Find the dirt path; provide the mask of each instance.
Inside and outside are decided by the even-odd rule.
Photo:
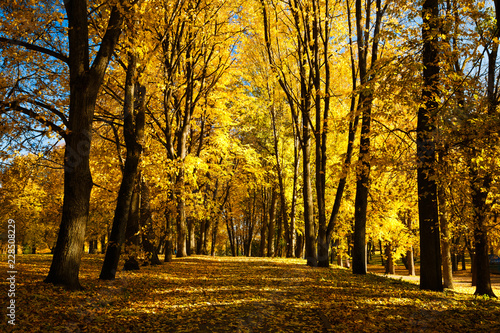
[[[377,265],[368,265],[368,272],[383,276],[385,276],[396,279],[400,279],[419,284],[419,267],[416,268],[416,276],[409,276],[407,271],[404,266],[396,266],[396,275],[385,275],[385,268],[381,266]],[[476,288],[471,286],[472,276],[470,268],[466,270],[460,270],[453,273],[453,277],[456,291],[464,293],[473,294]],[[492,287],[496,295],[500,296],[500,274],[491,274],[491,281]]]

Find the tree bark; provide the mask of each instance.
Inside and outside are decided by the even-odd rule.
[[[275,253],[274,243],[275,229],[275,224],[276,220],[275,216],[276,208],[277,196],[277,192],[275,187],[273,187],[271,191],[272,191],[271,196],[271,203],[269,207],[269,219],[267,237],[268,235],[267,246],[267,257],[274,257]]]
[[[260,236],[261,236],[260,245],[260,255],[261,257],[265,257],[266,249],[266,243],[268,228],[268,221],[267,200],[267,191],[264,189],[262,189],[262,222]]]
[[[196,252],[195,231],[195,222],[194,218],[191,217],[187,219],[188,238],[187,247],[187,255],[190,256],[195,254]]]
[[[69,64],[70,106],[66,140],[64,166],[64,196],[61,222],[51,266],[45,282],[63,285],[71,290],[82,289],[78,277],[89,211],[90,196],[93,183],[89,166],[92,124],[98,92],[103,81],[106,69],[121,32],[121,28],[123,21],[123,15],[116,7],[112,8],[107,30],[103,38],[99,49],[91,67],[89,69],[90,56],[87,11],[87,1],[66,1],[65,6],[68,20]]]
[[[474,271],[476,279],[476,288],[475,295],[486,295],[492,297],[496,297],[491,287],[488,244],[488,231],[487,226],[489,205],[485,202],[491,189],[493,178],[490,171],[486,170],[482,170],[481,166],[476,164],[476,157],[480,155],[479,151],[475,146],[472,150],[469,169],[471,177],[471,192],[473,208],[474,224]],[[487,47],[488,61],[488,76],[486,96],[487,98],[487,114],[491,117],[498,117],[498,87],[496,83],[498,79],[497,67],[498,43],[492,41],[490,50]],[[496,39],[500,38],[500,14],[499,1],[494,1],[496,25],[492,31]],[[487,139],[490,146],[498,146],[498,141],[496,137],[490,136]]]
[[[489,191],[483,190],[489,188],[492,180],[488,176],[478,180],[478,176],[475,170],[471,170],[472,176],[471,186],[472,194],[472,201],[474,209],[474,260],[473,275],[475,275],[476,288],[475,295],[487,295],[491,297],[496,297],[492,289],[491,284],[489,260],[488,241],[486,222],[488,217],[486,212],[487,208],[486,201]]]
[[[440,252],[440,241],[437,193],[437,186],[435,178],[435,119],[438,109],[437,97],[439,86],[439,74],[437,41],[438,27],[438,17],[439,13],[437,0],[424,0],[422,10],[423,25],[422,29],[423,49],[423,80],[422,95],[424,106],[419,107],[417,123],[417,156],[418,166],[417,170],[418,198],[421,255],[420,288],[436,291],[443,291]]]
[[[165,247],[164,263],[165,262],[172,262],[173,260],[173,229],[172,231],[173,225],[173,219],[170,212],[169,208],[166,208],[165,212],[166,226]]]
[[[130,53],[126,76],[125,91],[124,114],[124,134],[127,151],[127,154],[123,171],[122,182],[120,186],[111,233],[109,239],[105,257],[99,278],[103,280],[110,280],[115,278],[122,246],[125,239],[125,235],[131,209],[132,198],[138,174],[138,166],[142,150],[142,143],[144,132],[144,110],[142,106],[138,108],[139,112],[135,115],[134,98],[136,87],[135,83],[136,69],[136,58],[134,54]],[[140,99],[144,100],[144,90],[138,88]],[[143,101],[139,101],[139,105],[143,105]]]
[[[211,252],[211,256],[215,256],[216,251],[216,246],[218,233],[219,223],[219,217],[215,217],[215,221],[214,226],[212,232],[212,237]]]
[[[299,142],[294,126],[293,130],[294,136],[294,165],[293,163],[294,170],[292,190],[292,201],[290,211],[290,225],[288,229],[289,235],[288,239],[290,243],[287,246],[287,257],[291,258],[296,256],[296,252],[295,250],[297,242],[296,235],[296,215],[297,193],[297,188],[299,171],[300,157]]]
[[[415,269],[414,256],[413,247],[412,245],[408,251],[407,252],[407,256],[406,254],[408,267],[408,272],[410,276],[415,276],[416,274]]]
[[[226,226],[228,234],[232,256],[237,257],[236,248],[235,242],[236,243],[234,227],[233,217],[228,215],[226,217]]]
[[[451,256],[451,237],[447,218],[445,214],[446,206],[446,200],[444,190],[441,185],[438,188],[439,212],[440,216],[441,240],[441,256],[443,271],[443,288],[454,289]],[[443,163],[441,157],[440,159],[441,163]]]
[[[132,195],[130,207],[130,212],[128,216],[128,220],[126,224],[125,241],[125,254],[127,257],[124,264],[123,271],[135,270],[140,270],[138,259],[137,261],[137,256],[140,245],[139,233],[140,209],[141,194],[140,191],[140,181],[138,176],[136,179],[136,185]]]
[[[176,211],[176,220],[177,242],[177,250],[176,257],[180,258],[187,256],[187,227],[186,222],[185,199],[185,195],[184,168],[185,167],[181,166],[178,174],[176,180]]]
[[[385,249],[386,261],[385,270],[385,274],[390,274],[394,275],[395,273],[394,259],[392,249],[392,243],[390,242],[386,244]]]
[[[353,239],[354,241],[352,257],[352,266],[354,274],[366,274],[367,270],[366,255],[366,228],[369,185],[371,164],[370,150],[371,150],[370,136],[371,132],[371,117],[373,98],[373,89],[368,84],[374,80],[374,74],[368,74],[368,46],[367,29],[370,25],[371,2],[365,4],[366,18],[365,28],[362,25],[362,0],[356,0],[356,23],[358,54],[359,76],[360,76],[361,90],[359,97],[358,110],[362,115],[360,141],[357,174],[355,202],[355,222]],[[379,33],[382,20],[383,11],[381,7],[381,0],[376,0],[376,20],[374,28],[374,36],[371,53],[371,69],[373,69],[378,57],[378,53]]]
[[[155,238],[153,226],[153,222],[151,214],[150,201],[150,194],[148,182],[141,176],[140,187],[141,194],[140,213],[140,224],[142,231],[142,246],[145,252],[146,256],[146,262],[151,265],[161,265],[161,261],[159,260],[158,255],[157,249],[154,245],[153,242]]]

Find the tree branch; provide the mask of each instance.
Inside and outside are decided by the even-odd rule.
[[[4,43],[8,44],[21,46],[27,49],[39,52],[53,57],[59,60],[60,60],[66,64],[69,64],[69,58],[66,56],[60,53],[40,46],[25,42],[13,39],[2,37],[0,37],[0,43]]]
[[[46,119],[41,115],[30,109],[20,106],[18,102],[6,102],[0,101],[0,114],[3,110],[7,111],[10,110],[17,111],[30,117],[31,118],[48,127],[59,135],[66,140],[67,134],[65,130],[61,127],[50,121]]]

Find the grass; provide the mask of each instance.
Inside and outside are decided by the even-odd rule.
[[[244,258],[193,256],[156,267],[144,267],[134,272],[119,272],[115,281],[101,281],[97,279],[103,259],[101,255],[85,255],[82,261],[80,279],[85,291],[71,292],[41,282],[46,275],[51,261],[51,255],[18,255],[16,266],[16,326],[7,324],[6,310],[8,285],[4,277],[1,281],[0,297],[4,314],[0,327],[1,332],[264,332],[500,332],[500,302],[496,300],[448,291],[442,293],[422,291],[413,283],[372,274],[356,276],[346,269],[335,267],[324,269],[307,267],[304,260],[292,259]],[[0,271],[7,272],[7,259],[1,256]]]

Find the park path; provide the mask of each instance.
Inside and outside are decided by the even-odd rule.
[[[400,279],[417,284],[419,283],[419,272],[418,267],[416,270],[417,276],[409,276],[407,271],[404,266],[396,266],[396,275],[386,275],[384,267],[377,265],[368,265],[368,272],[376,274],[382,276],[395,279]],[[453,279],[456,291],[462,293],[470,294],[474,294],[476,288],[471,285],[472,277],[470,267],[466,270],[460,270],[453,273]],[[500,274],[491,274],[491,281],[492,287],[496,295],[500,297]]]

